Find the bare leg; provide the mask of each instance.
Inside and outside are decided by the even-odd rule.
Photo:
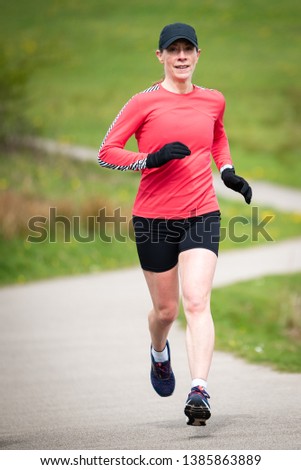
[[[214,326],[211,314],[210,305],[210,300],[213,278],[215,270],[217,258],[213,252],[207,249],[195,248],[181,253],[179,259],[180,275],[184,309],[187,321],[186,338],[186,342],[189,365],[192,379],[199,378],[207,380],[211,364],[214,346]]]
[[[176,266],[170,270],[160,273],[156,273],[148,271],[143,271],[146,279],[152,300],[153,308],[149,314],[149,327],[152,345],[156,351],[162,351],[165,347],[168,334],[173,322],[178,317],[179,299],[178,267]]]

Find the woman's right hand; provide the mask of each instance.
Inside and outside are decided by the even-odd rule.
[[[191,154],[190,149],[184,144],[180,142],[173,142],[163,146],[159,151],[149,154],[148,155],[146,161],[146,168],[156,168],[161,166],[174,159],[182,159]]]

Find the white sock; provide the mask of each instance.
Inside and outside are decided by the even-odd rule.
[[[169,359],[168,354],[168,350],[166,345],[164,349],[164,350],[160,352],[156,351],[152,346],[152,355],[156,363],[157,362],[165,362]]]
[[[191,384],[191,388],[200,386],[205,388],[206,390],[207,388],[207,381],[204,380],[199,378],[195,378],[197,379],[193,379]]]

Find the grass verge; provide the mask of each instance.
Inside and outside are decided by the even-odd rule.
[[[264,277],[251,281],[238,283],[230,286],[214,289],[212,293],[212,312],[214,317],[216,333],[216,349],[230,352],[251,362],[268,365],[280,371],[295,372],[301,372],[301,292],[300,288],[301,282],[301,273],[296,274]],[[183,310],[180,316],[181,324],[185,325]]]

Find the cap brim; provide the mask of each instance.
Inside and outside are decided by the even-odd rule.
[[[196,48],[198,48],[198,44],[190,38],[183,35],[178,35],[169,39],[163,44],[161,46],[162,49],[166,49],[168,47],[174,42],[177,40],[182,39],[184,39],[188,41],[193,44]]]

